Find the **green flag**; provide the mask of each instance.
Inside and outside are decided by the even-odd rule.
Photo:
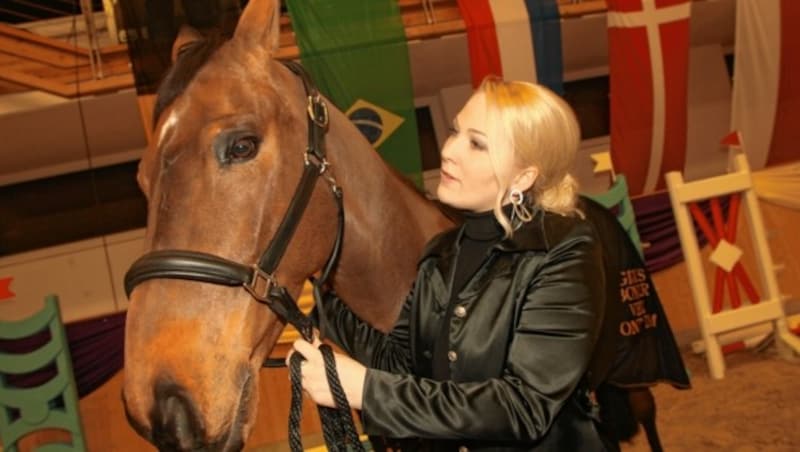
[[[421,162],[407,46],[404,29],[396,0],[288,0],[287,3],[300,52],[302,62],[312,75],[320,90],[349,117],[387,162],[422,187]]]

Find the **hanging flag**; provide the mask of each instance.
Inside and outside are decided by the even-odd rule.
[[[492,75],[500,77],[504,76],[501,62],[499,45],[489,0],[458,0],[459,9],[466,26],[468,44],[473,87],[478,87],[483,79],[487,76]]]
[[[15,297],[15,293],[11,291],[10,287],[14,277],[0,277],[0,301],[8,300]]]
[[[740,135],[738,131],[732,131],[722,139],[720,144],[731,147],[741,147],[741,140]]]
[[[421,162],[409,61],[404,27],[396,0],[288,0],[287,3],[303,64],[311,73],[321,92],[348,116],[388,163],[422,186]]]
[[[594,164],[593,173],[595,174],[605,172],[611,172],[613,176],[613,166],[611,162],[610,151],[603,151],[605,152],[594,153],[590,154],[590,158],[593,160]]]
[[[611,122],[611,154],[615,170],[627,176],[631,196],[665,189],[664,177],[665,172],[684,169],[687,138],[687,113],[690,0],[608,0],[608,19]]]
[[[546,86],[560,95],[564,95],[563,80],[563,62],[562,55],[561,22],[560,14],[556,0],[525,0],[535,49],[536,72],[538,83]]]
[[[744,151],[753,170],[800,160],[800,86],[797,82],[800,77],[800,3],[796,0],[740,1],[736,5],[736,39],[732,110],[732,129],[740,131],[744,142]]]
[[[492,75],[502,77],[508,80],[521,80],[540,83],[563,95],[563,70],[559,11],[555,0],[458,0],[459,8],[466,25],[473,85],[476,88],[486,76]]]

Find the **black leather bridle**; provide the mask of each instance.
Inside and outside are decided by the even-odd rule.
[[[330,187],[338,209],[338,225],[333,248],[319,277],[312,280],[315,302],[321,310],[322,291],[332,271],[336,266],[341,250],[344,226],[344,215],[342,191],[328,171],[330,165],[327,159],[324,140],[329,120],[327,106],[308,74],[300,64],[293,61],[282,61],[286,66],[302,80],[308,101],[308,146],[304,154],[304,170],[289,206],[274,236],[256,264],[248,265],[232,261],[212,254],[183,250],[160,250],[147,253],[134,262],[125,276],[125,291],[129,298],[136,285],[151,279],[164,278],[190,280],[229,286],[242,286],[258,301],[265,304],[276,314],[289,324],[293,325],[307,341],[313,340],[313,325],[311,319],[302,313],[289,293],[275,278],[274,273],[306,209],[319,177],[324,176]]]

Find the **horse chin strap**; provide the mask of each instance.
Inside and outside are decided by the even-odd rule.
[[[313,279],[315,304],[321,309],[322,291],[338,261],[341,250],[344,227],[344,212],[342,191],[328,171],[330,165],[327,160],[324,139],[329,120],[327,106],[303,67],[294,61],[283,61],[285,65],[302,80],[308,101],[308,146],[304,154],[304,170],[289,206],[274,236],[256,264],[248,265],[235,262],[212,254],[185,250],[160,250],[147,253],[134,262],[125,276],[125,290],[128,298],[137,285],[150,279],[163,278],[190,280],[229,286],[241,286],[258,301],[265,304],[277,315],[296,329],[309,342],[313,340],[313,322],[299,310],[295,301],[284,287],[279,284],[274,275],[276,269],[307,207],[317,181],[321,176],[328,182],[338,209],[337,219],[338,223],[334,245],[319,278]]]

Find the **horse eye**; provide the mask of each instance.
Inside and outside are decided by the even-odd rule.
[[[258,148],[258,141],[256,137],[249,136],[238,138],[231,143],[227,150],[226,155],[227,160],[234,162],[244,161],[252,158],[256,155]]]

